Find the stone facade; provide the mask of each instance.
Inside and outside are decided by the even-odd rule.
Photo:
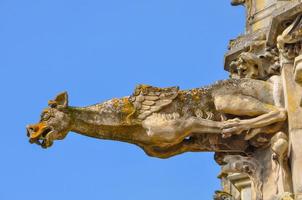
[[[246,33],[231,41],[229,49],[225,56],[225,69],[230,72],[230,77],[237,78],[243,78],[245,77],[269,81],[273,81],[275,85],[275,94],[278,106],[286,108],[288,116],[288,120],[282,131],[277,133],[271,138],[270,145],[270,150],[260,149],[255,150],[254,156],[263,167],[263,197],[260,198],[253,195],[247,199],[301,199],[302,187],[301,165],[302,165],[300,145],[302,130],[301,113],[302,97],[300,60],[301,60],[301,24],[302,5],[301,1],[289,1],[265,0],[255,1],[251,0],[250,2],[244,1],[241,4],[247,7],[247,15],[250,20],[247,20],[246,29]],[[271,154],[271,162],[264,157],[269,157]],[[227,180],[230,185],[233,180]],[[252,192],[256,189],[252,187]],[[258,159],[257,154],[261,155]]]

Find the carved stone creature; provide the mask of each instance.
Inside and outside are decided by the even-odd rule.
[[[68,93],[59,94],[54,100],[49,101],[49,107],[42,112],[39,124],[27,126],[27,130],[30,142],[38,144],[45,148],[50,147],[54,140],[64,139],[70,130],[86,136],[97,138],[122,141],[138,145],[150,156],[165,158],[189,151],[226,151],[210,141],[220,140],[235,134],[232,138],[239,134],[247,131],[259,133],[264,128],[269,134],[270,127],[277,123],[283,123],[287,118],[285,110],[274,105],[273,92],[273,84],[264,81],[249,79],[232,80],[221,81],[209,87],[180,91],[177,87],[167,88],[159,88],[143,85],[138,86],[132,96],[119,99],[113,99],[103,103],[81,108],[68,106]],[[243,117],[243,120],[236,119],[225,121],[220,121],[223,115]],[[230,146],[233,141],[225,144]],[[203,146],[206,142],[208,147]]]
[[[237,155],[228,155],[224,157],[224,162],[226,163],[223,167],[222,165],[221,175],[219,176],[223,176],[234,173],[239,173],[246,174],[251,180],[254,194],[252,194],[255,200],[262,200],[263,193],[262,189],[263,185],[262,176],[262,168],[258,161],[252,157],[248,157]]]
[[[266,40],[257,40],[250,46],[248,50],[241,53],[230,63],[229,68],[230,73],[230,77],[235,78],[250,78],[263,80],[267,80],[272,76],[281,74],[281,68],[278,49],[276,48],[268,48],[270,47],[265,48],[265,44]],[[263,51],[264,47],[266,51]]]
[[[256,55],[252,53],[248,52],[242,52],[235,61],[231,62],[230,66],[231,70],[231,74],[238,74],[238,78],[249,78],[258,79],[259,76],[264,73],[261,73],[262,69],[262,62],[260,58]]]
[[[216,200],[235,200],[231,194],[221,191],[215,191],[215,194],[213,199]]]
[[[274,47],[274,48],[267,47],[265,50],[264,54],[259,55],[259,59],[260,57],[263,61],[263,65],[265,73],[265,78],[270,77],[274,75],[280,75],[281,73],[281,67],[279,53],[278,48]],[[265,66],[267,67],[264,67]]]

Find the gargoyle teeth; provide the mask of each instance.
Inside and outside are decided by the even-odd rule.
[[[50,128],[46,128],[46,130],[45,128],[41,134],[40,139],[44,140],[45,138],[46,140],[47,135],[53,130]]]

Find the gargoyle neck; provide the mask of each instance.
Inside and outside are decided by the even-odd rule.
[[[139,136],[142,131],[141,126],[128,124],[124,122],[123,117],[121,120],[121,113],[116,112],[112,111],[106,112],[103,110],[98,110],[92,107],[76,108],[78,107],[69,107],[70,115],[72,120],[71,125],[71,131],[87,136],[96,138],[121,141],[133,143],[137,142],[132,139]]]

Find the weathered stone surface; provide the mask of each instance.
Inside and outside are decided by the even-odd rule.
[[[302,85],[302,55],[299,55],[299,56],[295,58],[294,71],[294,79],[301,87]]]
[[[55,99],[50,101],[50,107],[43,111],[41,122],[35,126],[30,126],[28,130],[31,141],[38,142],[40,139],[43,147],[48,147],[54,140],[64,138],[68,131],[73,131],[99,138],[119,140],[119,132],[123,139],[139,145],[146,149],[150,147],[169,147],[187,143],[186,137],[194,137],[198,135],[211,133],[219,137],[230,137],[247,131],[258,130],[276,123],[283,123],[286,118],[284,110],[274,105],[273,88],[273,84],[264,81],[249,79],[242,79],[240,80],[228,80],[219,82],[208,88],[201,88],[185,91],[180,91],[169,88],[164,89],[148,86],[149,90],[157,90],[167,94],[164,99],[152,101],[148,100],[144,100],[140,105],[136,97],[127,97],[120,99],[115,99],[99,104],[82,108],[70,107],[68,105],[67,93],[59,94]],[[250,119],[221,121],[221,116],[226,114],[241,116],[250,116]],[[135,126],[139,132],[135,133],[122,134],[126,129],[130,129]],[[148,96],[150,92],[144,91],[144,95],[139,99],[147,99],[143,96]],[[49,129],[51,132],[45,133],[43,129]],[[112,130],[116,133],[112,139]],[[160,119],[158,115],[151,115],[157,113],[161,114]],[[174,153],[179,153],[175,146]],[[188,113],[188,109],[196,112]],[[51,117],[45,119],[46,114]],[[199,112],[203,114],[194,115]],[[32,128],[37,126],[42,128]],[[79,131],[77,126],[81,126]],[[264,91],[266,95],[262,95]],[[257,137],[257,133],[253,137]],[[158,157],[162,157],[159,153]]]

